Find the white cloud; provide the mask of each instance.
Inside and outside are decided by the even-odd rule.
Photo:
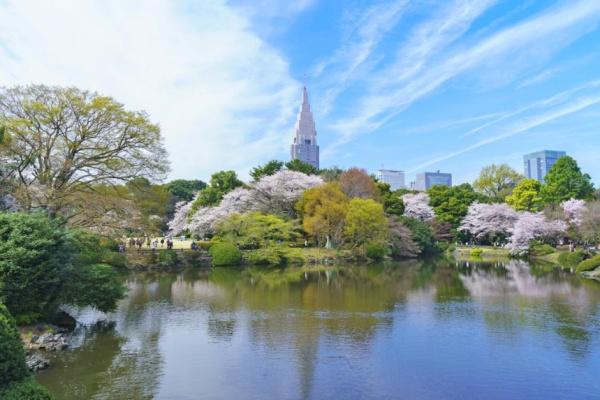
[[[153,121],[160,123],[173,164],[173,177],[206,177],[213,171],[228,168],[245,171],[251,166],[281,155],[285,150],[290,138],[299,95],[298,83],[290,77],[286,60],[272,48],[249,30],[248,18],[222,0],[205,1],[196,3],[162,0],[126,1],[114,0],[100,1],[63,0],[50,2],[42,0],[11,0],[0,3],[0,85],[38,83],[61,85],[72,85],[110,95],[131,109],[143,109],[149,112]]]

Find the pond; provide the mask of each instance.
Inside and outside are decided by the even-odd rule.
[[[563,272],[548,270],[520,261],[469,264],[439,260],[366,266],[322,267],[277,269],[235,268],[204,270],[198,269],[175,273],[136,273],[127,278],[129,292],[116,311],[97,324],[98,314],[83,309],[77,317],[88,324],[77,329],[71,348],[53,358],[53,367],[38,374],[36,378],[60,399],[394,399],[591,399],[600,397],[600,285]]]

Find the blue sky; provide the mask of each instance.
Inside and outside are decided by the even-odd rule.
[[[373,171],[381,167],[406,170],[409,181],[416,172],[435,169],[454,173],[455,182],[472,181],[484,165],[505,162],[522,171],[522,154],[543,149],[565,150],[600,184],[600,1],[495,1],[491,0],[453,1],[359,1],[305,0],[205,1],[130,0],[84,1],[0,0],[0,84],[8,85],[32,82],[76,86],[109,94],[133,109],[145,109],[162,128],[173,165],[172,177],[206,178],[215,170],[233,168],[245,177],[250,167],[274,159],[287,159],[303,81],[307,82],[320,140],[322,166],[359,166]]]

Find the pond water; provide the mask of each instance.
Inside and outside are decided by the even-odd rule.
[[[54,366],[36,377],[60,399],[472,399],[600,399],[600,284],[567,274],[535,267],[520,261],[490,264],[463,264],[439,260],[368,266],[272,269],[235,269],[191,270],[178,273],[140,273],[128,276],[129,295],[105,321],[77,329],[72,348],[54,357]],[[99,315],[83,310],[77,317],[92,324]]]

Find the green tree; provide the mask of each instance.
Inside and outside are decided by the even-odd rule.
[[[225,171],[220,171],[212,174],[210,181],[210,185],[198,193],[198,196],[192,205],[192,212],[194,212],[201,207],[212,206],[218,205],[225,194],[245,184],[238,178],[235,172],[236,171],[229,170]]]
[[[108,273],[107,268],[81,262],[83,258],[75,257],[77,251],[81,251],[77,238],[64,228],[59,221],[42,215],[16,213],[0,214],[0,297],[11,312],[23,324],[54,314],[60,304],[91,305],[102,311],[111,311],[116,305],[117,300],[121,298],[124,290],[122,284],[117,278],[116,273]],[[91,257],[88,262],[94,261]]]
[[[31,85],[31,86],[0,89],[0,125],[5,126],[11,139],[3,153],[4,161],[11,166],[10,174],[17,177],[19,203],[27,210],[38,207],[45,209],[52,215],[60,214],[69,218],[74,208],[73,203],[79,201],[78,192],[93,192],[96,185],[116,185],[141,176],[155,181],[164,178],[170,167],[158,125],[151,123],[146,113],[126,110],[123,105],[108,97],[77,89]]]
[[[171,195],[164,185],[154,185],[147,178],[140,177],[127,182],[127,187],[133,203],[141,215],[144,232],[149,233],[157,234],[167,229],[166,223],[167,215],[171,213],[173,208],[173,199]]]
[[[457,228],[460,222],[467,212],[469,207],[474,201],[487,202],[488,199],[483,195],[475,192],[470,184],[466,183],[456,186],[449,187],[447,186],[434,186],[427,191],[430,197],[429,205],[434,209],[437,220],[451,223],[453,228]]]
[[[417,245],[419,253],[432,253],[437,251],[436,240],[435,235],[431,227],[426,223],[418,219],[402,216],[404,217],[398,217],[398,221],[400,222],[411,231],[413,240]]]
[[[346,243],[353,249],[358,250],[363,256],[365,253],[365,246],[370,243],[383,243],[387,241],[388,229],[388,224],[381,204],[371,199],[364,199],[356,197],[350,200],[346,215],[344,233]]]
[[[384,207],[385,214],[402,216],[404,212],[404,204],[401,196],[405,193],[405,190],[396,191],[392,192],[389,184],[381,182],[375,182],[380,194],[379,197]]]
[[[538,211],[542,208],[543,200],[540,194],[541,186],[540,182],[534,179],[524,179],[515,187],[511,195],[506,197],[506,203],[508,204],[516,210],[521,211]]]
[[[261,177],[268,176],[272,175],[279,171],[283,168],[284,164],[282,161],[275,160],[271,160],[265,164],[260,166],[255,167],[251,170],[250,175],[254,180],[254,181],[258,181]]]
[[[319,175],[322,177],[325,182],[330,182],[337,181],[341,175],[344,171],[344,170],[336,166],[319,170]]]
[[[412,258],[416,257],[420,254],[421,250],[417,244],[413,239],[413,233],[408,227],[404,225],[398,216],[390,216],[389,219],[390,246],[391,252],[391,256],[395,258]]]
[[[558,159],[544,178],[544,184],[542,185],[540,193],[545,204],[557,204],[572,198],[588,200],[592,198],[594,193],[594,188],[589,175],[582,173],[577,163],[572,157],[565,156]]]
[[[305,232],[316,239],[317,243],[325,244],[328,237],[333,246],[338,245],[342,240],[345,223],[348,204],[348,198],[342,191],[337,183],[330,182],[323,185],[306,190],[296,205],[298,211],[302,218],[303,228]]]
[[[504,201],[505,197],[509,195],[513,189],[524,177],[505,163],[499,165],[493,164],[483,168],[478,177],[473,184],[474,189],[495,200],[500,201]]]
[[[292,221],[287,221],[275,215],[265,214],[258,212],[251,212],[243,214],[233,214],[220,223],[217,231],[218,237],[226,241],[239,244],[239,246],[246,249],[250,248],[265,247],[295,240],[298,236],[298,225]]]
[[[308,175],[315,175],[319,173],[318,169],[311,165],[300,160],[296,159],[295,159],[286,163],[285,165],[288,170],[294,171],[301,172]]]
[[[170,182],[166,185],[166,190],[172,195],[176,198],[176,201],[191,201],[194,197],[197,192],[207,187],[206,183],[200,180],[192,180],[178,179]]]

